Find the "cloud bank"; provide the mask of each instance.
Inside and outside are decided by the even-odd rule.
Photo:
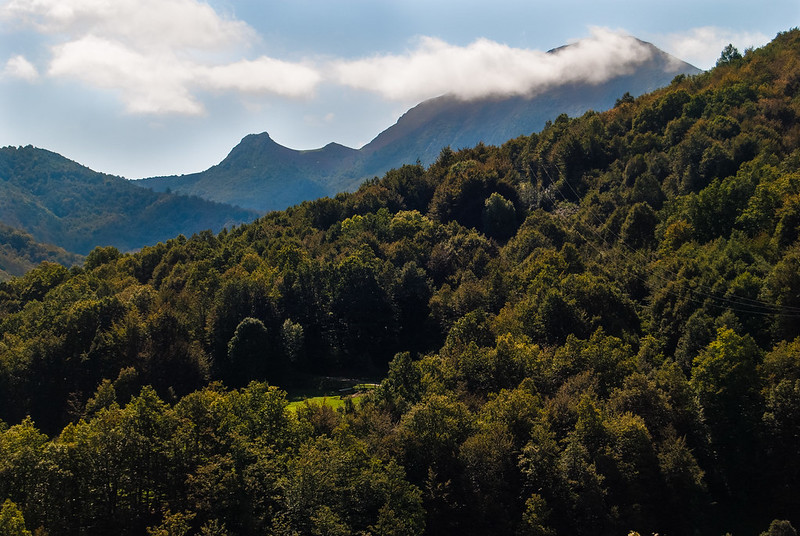
[[[130,114],[173,115],[204,115],[203,92],[305,98],[311,97],[323,82],[375,93],[386,99],[411,103],[448,93],[466,99],[498,95],[532,95],[561,84],[577,82],[602,83],[615,76],[627,74],[651,58],[652,49],[629,35],[603,28],[591,28],[589,37],[551,52],[517,48],[482,38],[466,46],[457,46],[433,37],[419,37],[415,47],[402,54],[386,54],[354,59],[330,59],[313,62],[292,62],[265,56],[253,57],[252,50],[262,43],[254,29],[244,22],[221,14],[201,0],[9,0],[0,5],[0,19],[40,34],[49,45],[49,62],[38,69],[21,55],[8,60],[2,75],[33,81],[42,73],[49,77],[75,79],[90,87],[115,91]],[[679,54],[707,48],[708,42],[728,38],[706,28],[689,35],[665,37]]]
[[[556,85],[580,81],[601,83],[615,76],[627,74],[652,57],[652,49],[632,37],[606,29],[592,28],[590,37],[549,53],[533,50],[514,48],[482,38],[465,47],[459,47],[431,37],[422,37],[417,48],[403,55],[386,55],[352,61],[337,61],[332,66],[333,77],[338,83],[355,88],[376,92],[387,98],[397,100],[421,100],[449,92],[467,100],[492,95],[531,95]]]

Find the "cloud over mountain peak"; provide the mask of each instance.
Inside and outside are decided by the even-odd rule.
[[[466,99],[470,99],[496,95],[534,95],[556,85],[577,82],[601,83],[613,77],[632,72],[636,67],[651,58],[653,50],[644,43],[623,33],[603,28],[592,28],[590,37],[549,53],[536,50],[515,48],[486,39],[479,39],[466,46],[455,46],[438,39],[429,37],[420,38],[417,48],[402,55],[385,55],[351,61],[340,61],[333,64],[333,75],[339,83],[356,88],[376,92],[387,98],[399,100],[420,100],[447,93]]]

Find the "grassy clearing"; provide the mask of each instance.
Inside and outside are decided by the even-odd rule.
[[[360,397],[377,386],[377,383],[366,382],[362,379],[353,379],[333,377],[316,377],[304,383],[303,387],[288,390],[289,403],[287,408],[291,411],[296,411],[298,407],[305,403],[327,405],[335,409],[344,407],[346,399],[350,399],[357,405],[360,401]]]
[[[335,409],[345,406],[345,399],[340,396],[318,396],[300,400],[292,401],[288,404],[287,408],[291,411],[295,411],[304,404],[318,404],[327,405]]]

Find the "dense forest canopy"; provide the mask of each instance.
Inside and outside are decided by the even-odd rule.
[[[392,534],[718,534],[790,534],[800,522],[800,219],[800,31],[792,29],[762,49],[724,54],[716,68],[699,76],[678,76],[668,87],[636,99],[624,96],[612,110],[571,119],[562,115],[538,134],[456,152],[445,148],[432,166],[406,165],[349,193],[307,202],[222,233],[178,237],[124,256],[111,247],[92,250],[81,269],[48,263],[0,286],[0,427],[0,520],[53,534]],[[316,403],[289,410],[284,391],[315,375],[384,376],[379,388],[336,411]]]

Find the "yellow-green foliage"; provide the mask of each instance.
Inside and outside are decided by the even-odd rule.
[[[503,146],[444,151],[431,167],[407,166],[364,184],[358,191],[302,204],[223,232],[180,236],[126,255],[104,247],[91,253],[83,269],[46,264],[0,285],[0,418],[0,497],[15,501],[28,524],[53,534],[227,533],[232,534],[620,534],[757,532],[769,521],[800,510],[800,364],[800,126],[800,31],[793,30],[739,58],[729,49],[717,68],[636,99],[624,98],[610,112],[558,118],[540,133],[511,140]],[[353,400],[334,392],[313,392],[319,377],[364,378],[386,376],[379,386]],[[307,393],[295,403],[276,385]]]

